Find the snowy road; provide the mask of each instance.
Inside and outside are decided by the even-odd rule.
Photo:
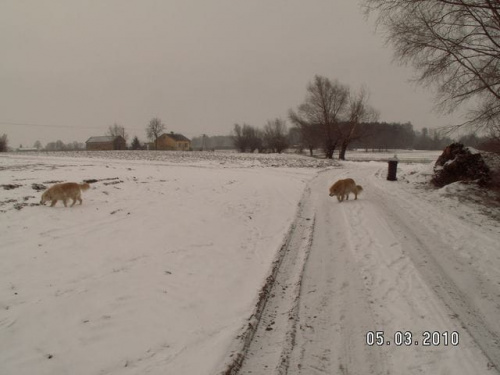
[[[390,182],[385,180],[386,166],[380,163],[347,164],[345,169],[322,172],[310,183],[302,200],[296,230],[292,231],[276,280],[239,374],[496,374],[500,368],[500,264],[498,223],[483,225],[462,211],[441,203],[438,195],[427,192],[418,192],[401,182]],[[350,177],[365,188],[358,201],[350,200],[341,204],[327,195],[328,188],[336,179]],[[315,218],[304,223],[303,217]]]

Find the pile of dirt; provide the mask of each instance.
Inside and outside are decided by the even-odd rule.
[[[4,185],[0,185],[5,190],[10,190],[18,188],[22,186],[23,185],[17,184],[2,184]]]
[[[443,152],[437,160],[434,166],[434,174],[431,181],[435,186],[440,187],[459,181],[475,181],[482,187],[490,185],[492,181],[490,169],[484,160],[481,154],[475,150],[465,147],[460,143],[453,143],[445,148]]]
[[[33,189],[37,191],[43,191],[47,189],[47,186],[46,186],[42,184],[37,183],[33,183],[32,185],[32,189]]]

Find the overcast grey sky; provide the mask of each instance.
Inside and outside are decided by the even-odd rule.
[[[392,49],[385,47],[382,35],[376,34],[373,19],[366,20],[356,0],[27,0],[1,0],[0,5],[0,134],[7,133],[11,147],[30,146],[38,139],[44,144],[56,140],[85,142],[90,136],[101,135],[115,122],[125,127],[131,138],[136,135],[145,142],[145,128],[151,117],[160,117],[169,131],[179,132],[189,137],[201,135],[228,135],[235,123],[247,123],[259,127],[275,117],[286,118],[288,110],[300,104],[305,97],[307,84],[318,74],[338,80],[356,90],[365,85],[371,93],[371,103],[381,114],[380,121],[412,122],[416,129],[451,124],[454,118],[438,116],[432,109],[432,92],[409,83],[413,71],[392,63]]]

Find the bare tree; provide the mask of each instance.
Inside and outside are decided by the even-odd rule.
[[[126,140],[128,140],[128,135],[126,132],[124,127],[116,123],[115,123],[111,126],[109,126],[108,131],[108,135],[116,137],[117,136],[121,136]]]
[[[467,121],[454,127],[468,125],[477,130],[486,129],[493,130],[500,122],[500,2],[496,0],[363,0],[367,14],[378,13],[378,24],[387,30],[387,41],[394,46],[396,59],[401,63],[412,65],[418,71],[417,82],[437,87],[438,109],[451,112],[463,104],[470,104]]]
[[[263,146],[262,137],[262,132],[258,129],[250,125],[246,124],[240,125],[235,123],[234,127],[232,137],[234,145],[240,152],[253,152],[257,150],[261,151]]]
[[[259,153],[263,151],[264,147],[263,136],[263,132],[262,130],[252,126],[248,125],[243,127],[243,133],[246,138],[248,141],[249,151],[252,153],[256,151],[256,149]]]
[[[295,124],[302,127],[313,127],[320,124],[322,131],[322,136],[324,141],[323,145],[327,159],[332,157],[339,140],[339,130],[338,125],[346,109],[348,101],[349,89],[337,81],[331,81],[327,78],[316,75],[313,82],[308,85],[306,98],[303,104],[299,106],[297,112],[290,110],[289,115],[290,120]]]
[[[231,136],[233,140],[234,145],[238,151],[242,153],[246,151],[247,146],[245,138],[243,136],[243,129],[241,125],[235,123],[234,127],[233,132]]]
[[[38,150],[42,149],[43,148],[41,143],[38,139],[34,144],[33,147],[37,149]]]
[[[146,129],[147,136],[149,140],[154,140],[155,146],[155,150],[157,150],[157,140],[158,138],[165,129],[165,126],[159,118],[155,118],[151,119]]]
[[[358,131],[359,124],[363,122],[373,122],[378,120],[379,114],[375,109],[368,105],[369,93],[364,87],[356,94],[349,94],[348,107],[346,115],[347,119],[345,126],[339,127],[339,130],[341,134],[341,143],[339,155],[339,159],[344,160],[347,149],[350,143],[362,135]]]
[[[268,121],[264,128],[263,136],[264,146],[271,151],[276,153],[280,153],[284,151],[289,146],[287,136],[287,132],[286,121],[278,118]]]
[[[8,150],[8,141],[7,136],[6,134],[2,134],[4,135],[0,136],[0,152],[7,152]]]
[[[308,148],[310,156],[313,156],[313,151],[321,144],[322,140],[321,135],[322,131],[319,124],[309,124],[301,122],[300,119],[296,118],[296,114],[292,110],[289,113],[290,120],[296,125],[295,129],[297,129],[300,135],[300,142],[299,149],[301,152],[303,148]]]

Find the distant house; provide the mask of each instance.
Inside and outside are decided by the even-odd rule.
[[[165,133],[160,136],[157,140],[157,144],[158,150],[169,150],[186,151],[191,150],[191,141],[187,138],[181,134],[176,134],[172,132],[170,133]]]
[[[90,137],[86,142],[86,150],[126,150],[126,140],[121,136],[98,136],[96,137]]]

